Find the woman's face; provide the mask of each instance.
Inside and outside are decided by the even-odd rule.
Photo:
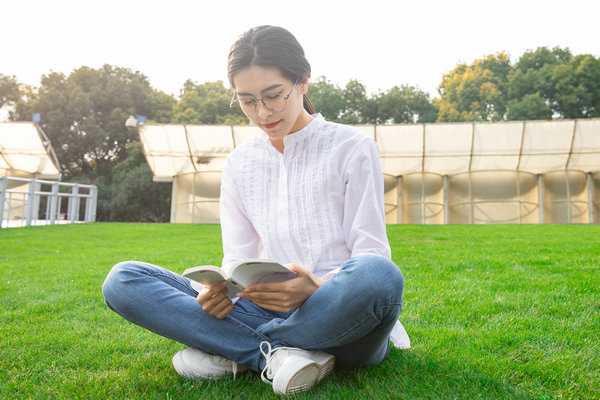
[[[273,67],[251,66],[237,73],[233,78],[233,84],[236,95],[245,114],[253,123],[266,133],[272,143],[276,146],[283,143],[283,138],[287,135],[295,132],[306,126],[312,118],[303,108],[303,96],[308,90],[308,79],[297,82],[295,87],[293,82],[283,76],[277,68]],[[282,98],[288,95],[291,91],[285,108],[280,112],[269,110],[260,99],[264,99],[268,105],[270,99],[278,95]],[[256,99],[256,112],[252,105]]]

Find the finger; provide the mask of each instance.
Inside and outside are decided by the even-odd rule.
[[[214,313],[210,314],[214,316],[218,319],[222,319],[226,317],[233,309],[233,305],[230,301],[227,303],[225,303],[225,306],[219,311],[215,311]]]
[[[225,297],[218,296],[211,299],[203,304],[202,305],[203,310],[208,313],[215,316],[219,315],[225,310],[232,306],[232,302],[229,298]]]
[[[232,303],[227,299],[218,303],[214,303],[209,306],[205,308],[203,307],[204,311],[220,319],[226,316],[230,312],[233,307]]]
[[[291,263],[290,264],[286,264],[285,267],[290,270],[297,273],[299,275],[304,275],[312,273],[305,267],[297,264]]]
[[[253,303],[263,308],[274,311],[288,312],[291,311],[297,307],[285,306],[287,305],[268,303],[259,302],[255,302]]]
[[[242,292],[238,294],[241,297],[254,302],[258,301],[274,303],[283,302],[287,301],[289,297],[286,292],[259,292],[252,291],[248,292]]]
[[[288,290],[290,280],[282,282],[275,282],[261,283],[249,286],[242,292],[284,292]]]
[[[213,297],[217,294],[222,294],[220,293],[227,294],[227,287],[229,283],[226,281],[222,281],[217,284],[213,285],[205,285],[199,293],[197,297],[198,302],[202,303],[204,301]]]

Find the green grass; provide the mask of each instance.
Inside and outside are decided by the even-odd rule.
[[[600,226],[498,225],[463,226],[387,226],[395,262],[402,267],[406,282],[404,308],[401,318],[412,340],[412,350],[394,351],[380,366],[353,371],[336,371],[318,387],[295,398],[316,399],[359,399],[426,398],[495,399],[598,398],[600,391]],[[255,374],[247,374],[235,380],[185,381],[172,370],[171,356],[183,346],[127,323],[105,307],[100,287],[112,264],[135,258],[179,271],[199,263],[220,264],[222,252],[218,225],[130,224],[89,224],[0,230],[0,399],[140,399],[236,399],[277,398]]]

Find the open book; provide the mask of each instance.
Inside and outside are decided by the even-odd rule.
[[[204,285],[212,285],[225,280],[229,281],[228,291],[228,295],[231,299],[239,292],[245,288],[254,284],[268,282],[279,282],[295,278],[297,274],[278,263],[272,260],[262,259],[248,259],[235,264],[231,271],[230,275],[225,271],[219,267],[208,265],[189,268],[184,271],[183,276],[200,283]]]

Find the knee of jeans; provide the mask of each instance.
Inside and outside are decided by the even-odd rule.
[[[392,298],[399,297],[393,302],[401,302],[404,284],[404,279],[400,268],[392,261],[384,257],[373,254],[369,254],[358,257],[358,260],[360,275],[359,279],[364,282],[369,281],[374,281],[373,283],[377,289],[378,293],[388,293]]]
[[[124,281],[127,279],[126,276],[131,275],[136,266],[134,262],[121,262],[112,267],[102,286],[102,292],[106,303],[112,310],[124,292]]]

